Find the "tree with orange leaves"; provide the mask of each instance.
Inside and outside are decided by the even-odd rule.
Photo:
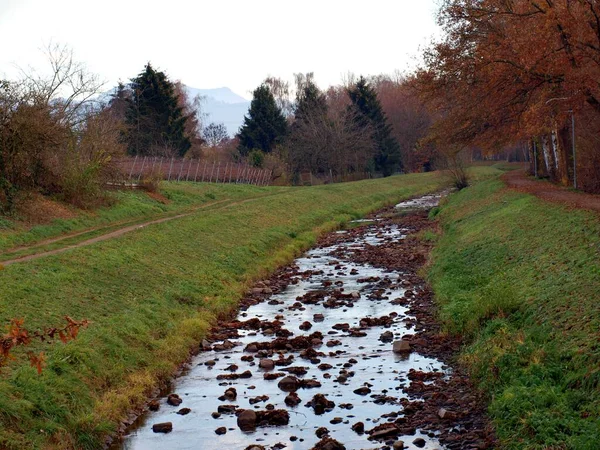
[[[549,175],[563,182],[569,180],[570,110],[576,115],[585,110],[592,110],[600,122],[600,6],[593,0],[510,0],[446,0],[440,12],[439,21],[446,33],[445,38],[427,51],[425,68],[418,73],[420,92],[440,116],[432,135],[437,141],[462,147],[475,145],[491,152],[520,140],[535,139],[542,163]]]

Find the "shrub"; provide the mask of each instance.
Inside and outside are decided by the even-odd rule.
[[[248,155],[248,162],[251,166],[259,168],[262,168],[263,166],[265,155],[262,151],[257,149],[253,149]]]

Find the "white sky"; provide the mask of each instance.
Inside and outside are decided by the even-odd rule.
[[[250,93],[268,74],[291,80],[294,72],[315,72],[317,82],[323,88],[340,82],[343,75],[349,72],[366,75],[407,70],[414,66],[421,49],[439,32],[435,23],[436,0],[295,0],[161,0],[0,0],[0,76],[13,77],[16,72],[15,67],[45,67],[41,49],[50,42],[69,45],[74,51],[76,59],[86,63],[89,69],[98,74],[112,87],[120,79],[126,81],[140,72],[147,61],[168,74],[172,80],[179,79],[189,86],[203,88],[229,87],[242,96],[250,98]]]

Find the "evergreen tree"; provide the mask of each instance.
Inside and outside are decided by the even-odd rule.
[[[314,76],[312,72],[305,75],[301,74],[296,74],[296,81],[297,89],[295,111],[295,117],[296,121],[305,120],[310,117],[322,116],[326,116],[328,107],[326,97],[320,90],[314,81]]]
[[[267,85],[263,84],[253,91],[253,99],[247,116],[244,117],[244,122],[238,133],[239,142],[238,151],[245,156],[253,149],[257,149],[267,153],[271,152],[278,143],[287,135],[288,129],[286,120],[280,109],[277,105],[273,95]]]
[[[128,126],[128,153],[145,155],[159,152],[176,152],[179,156],[183,156],[191,146],[190,138],[185,135],[185,129],[187,118],[183,112],[183,108],[178,105],[178,99],[174,85],[167,77],[164,72],[156,71],[149,62],[137,77],[132,79],[130,84],[131,96],[126,113],[126,122]]]
[[[384,176],[388,176],[401,169],[402,165],[400,147],[397,141],[392,135],[391,126],[387,123],[387,119],[383,111],[375,90],[370,86],[365,78],[361,76],[357,82],[347,91],[352,102],[352,106],[356,111],[358,124],[363,127],[371,127],[373,131],[373,137],[376,147],[376,152],[373,159],[376,170],[382,172]]]

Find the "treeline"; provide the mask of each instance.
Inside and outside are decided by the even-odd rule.
[[[440,147],[454,154],[466,148],[479,148],[491,155],[511,146],[524,145],[528,150],[532,171],[564,184],[573,184],[576,174],[579,188],[600,193],[600,116],[600,4],[591,0],[564,0],[536,2],[523,0],[448,0],[439,13],[439,22],[445,30],[445,38],[425,52],[425,66],[417,75],[420,92],[434,111],[435,122],[430,137]]]
[[[45,76],[34,72],[24,72],[18,80],[0,80],[0,213],[11,213],[24,197],[36,192],[54,197],[83,208],[94,207],[107,201],[106,185],[120,178],[119,157],[126,155],[178,156],[199,157],[203,148],[222,145],[231,141],[223,124],[211,124],[202,128],[200,120],[200,99],[189,99],[182,83],[170,81],[165,73],[155,70],[149,62],[142,72],[125,84],[120,84],[108,98],[102,91],[103,85],[95,75],[87,71],[84,65],[76,61],[68,47],[48,46],[47,53],[50,70]]]
[[[436,153],[432,144],[423,140],[434,120],[418,94],[416,78],[399,76],[351,77],[345,83],[322,90],[317,85],[312,73],[295,75],[295,87],[278,78],[268,77],[254,92],[250,108],[237,135],[230,138],[224,124],[205,123],[200,97],[189,98],[185,86],[148,63],[138,75],[107,93],[102,91],[104,85],[81,64],[75,61],[71,52],[65,47],[53,46],[48,49],[49,73],[45,76],[29,73],[14,81],[0,80],[0,212],[11,212],[23,193],[37,192],[54,197],[81,207],[92,207],[106,201],[105,186],[120,179],[118,159],[124,155],[141,156],[203,158],[225,162],[246,162],[269,170],[279,184],[301,183],[305,175],[323,182],[389,175],[400,172],[432,170]]]
[[[413,85],[413,80],[402,77],[393,78],[385,76],[352,79],[342,86],[332,86],[323,92],[315,83],[313,73],[295,75],[295,98],[291,98],[289,85],[280,79],[268,78],[254,92],[250,109],[237,136],[239,155],[247,156],[252,163],[260,165],[266,160],[268,164],[286,166],[278,172],[289,175],[292,182],[298,182],[301,174],[308,173],[326,180],[334,176],[344,176],[355,173],[367,173],[373,176],[386,176],[403,171],[428,170],[432,167],[432,151],[419,145],[431,123],[430,115],[420,99]]]

